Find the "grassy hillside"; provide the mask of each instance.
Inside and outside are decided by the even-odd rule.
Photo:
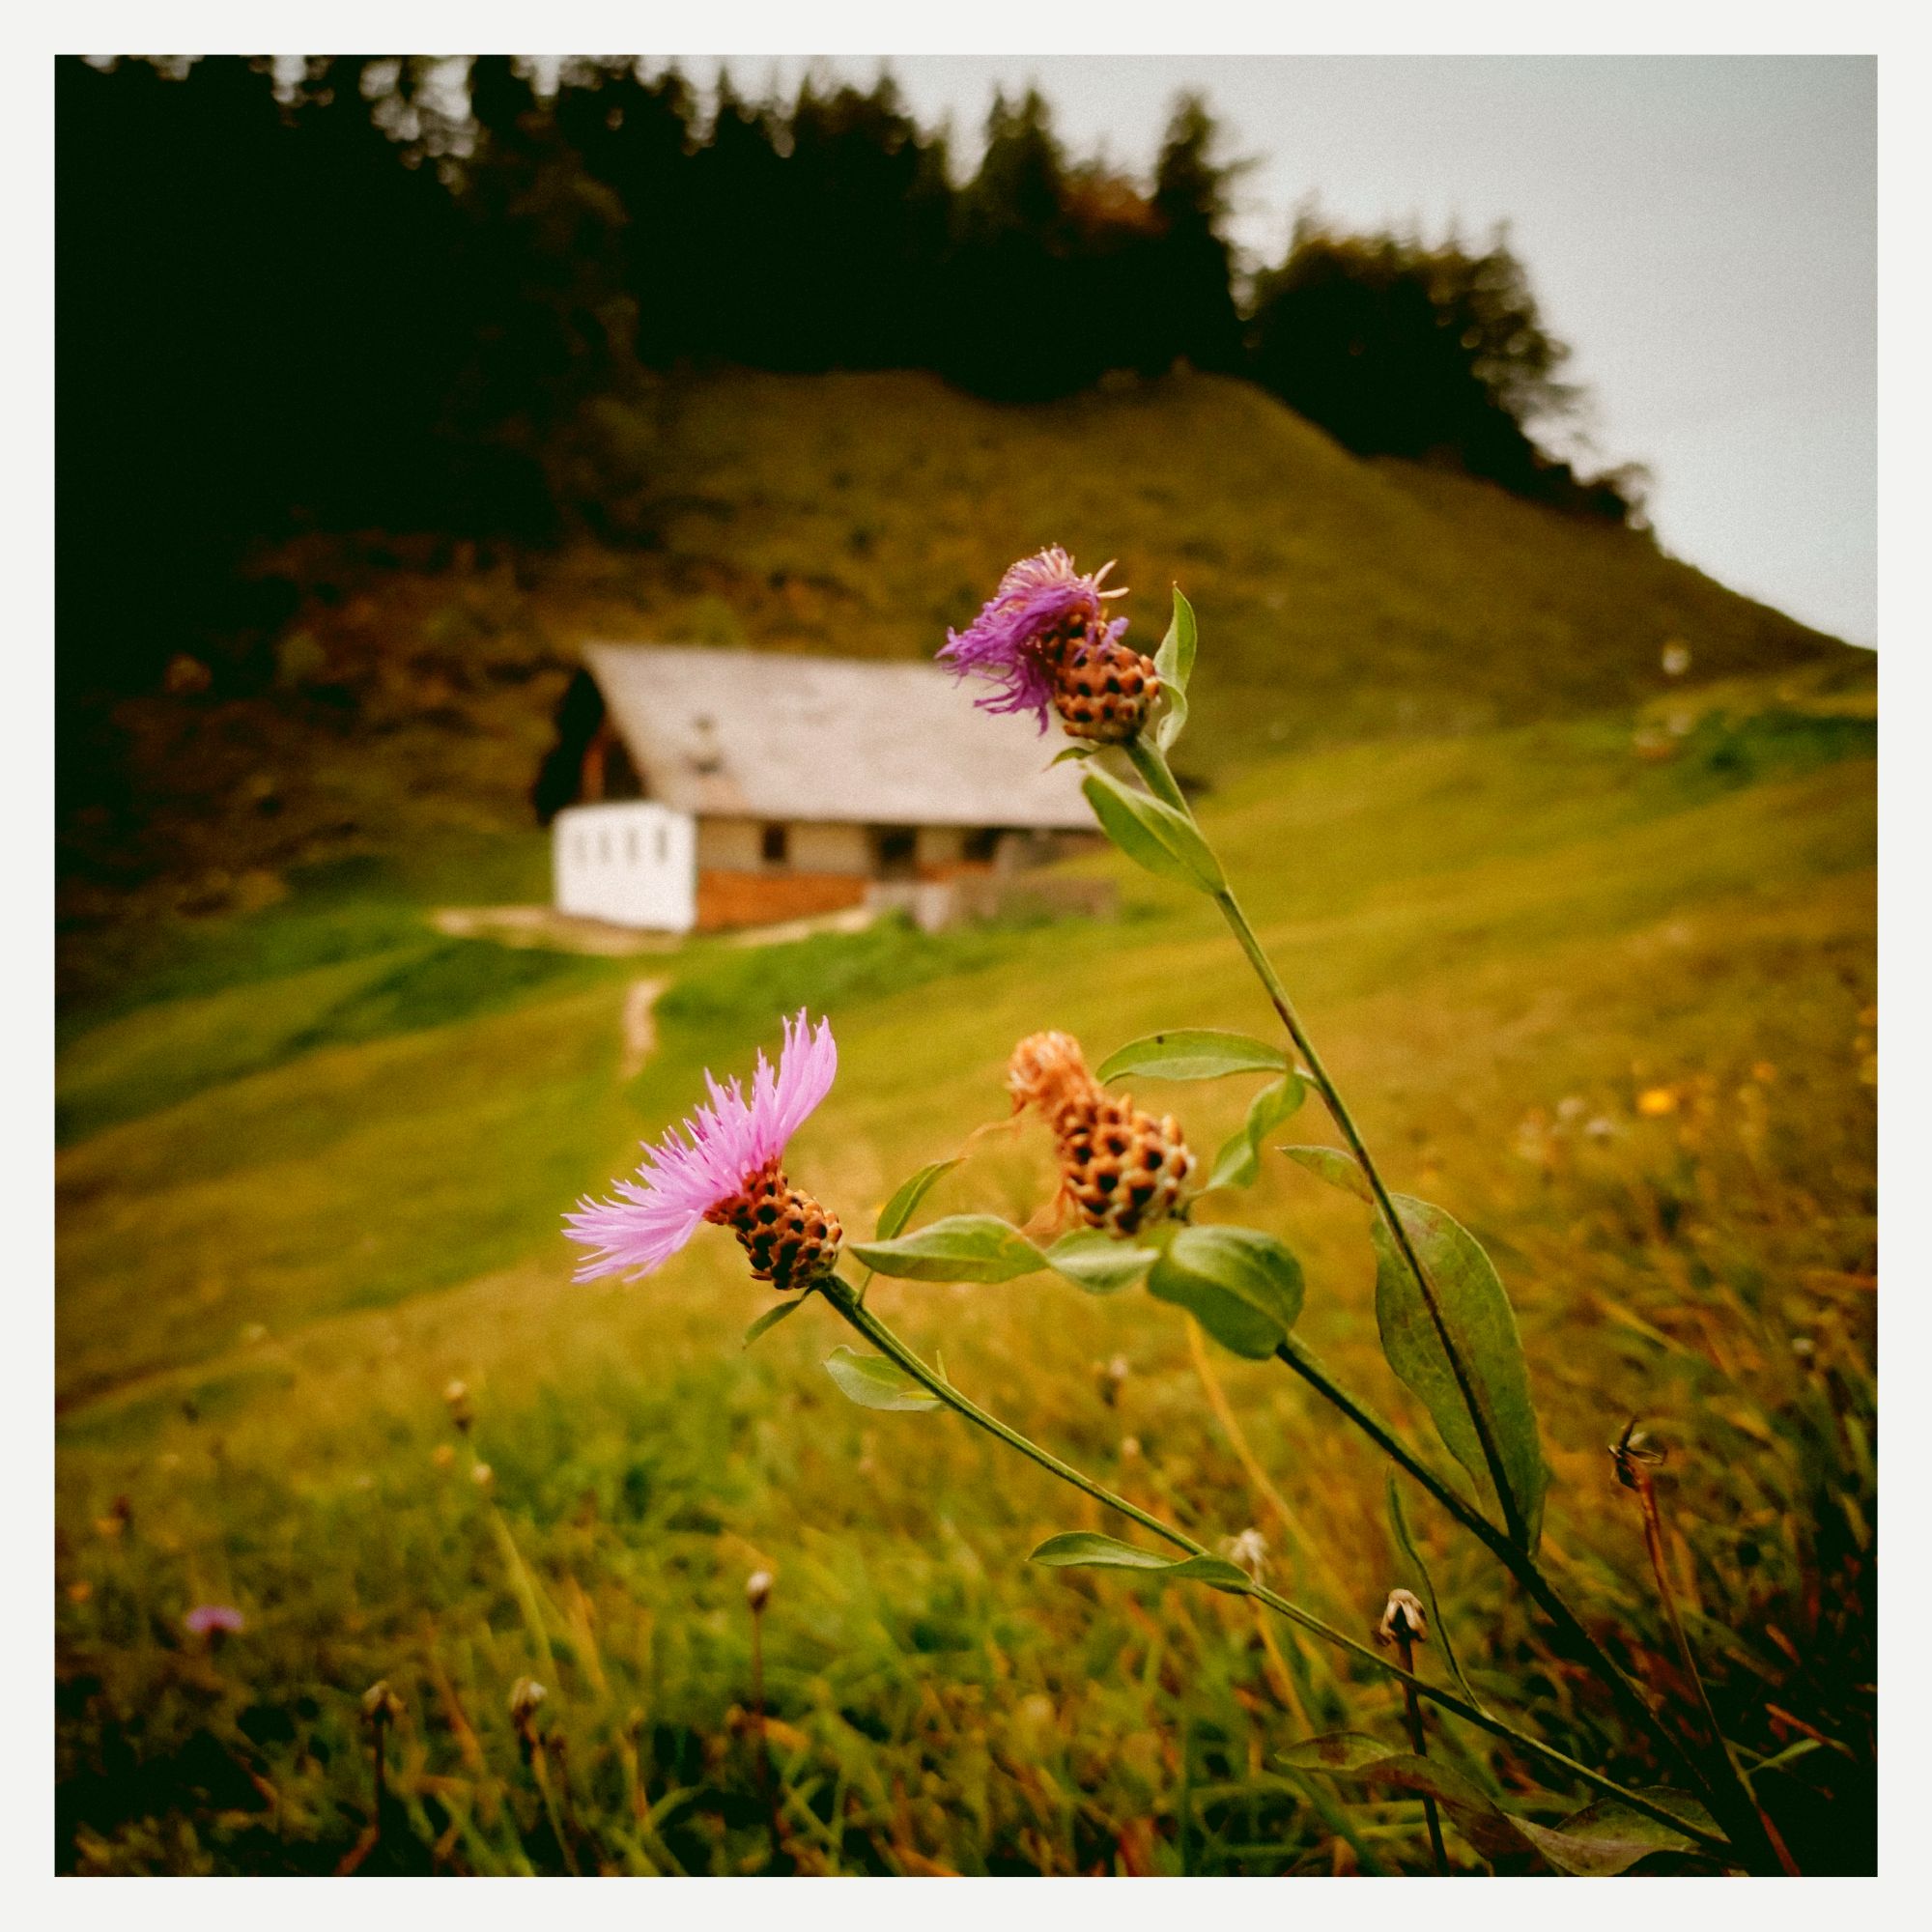
[[[543,854],[485,759],[460,799],[426,782],[417,809],[456,822],[393,858],[298,873],[281,901],[206,927],[69,1027],[60,1088],[59,1861],[87,1869],[1249,1871],[1425,1868],[1414,1804],[1350,1805],[1272,1763],[1285,1743],[1341,1725],[1400,1735],[1388,1690],[1229,1598],[1030,1570],[1032,1544],[1100,1515],[948,1418],[849,1406],[818,1366],[843,1333],[811,1310],[741,1353],[743,1327],[769,1303],[716,1230],[647,1284],[573,1288],[557,1215],[805,1001],[836,1021],[841,1078],[796,1144],[792,1169],[862,1229],[898,1178],[1005,1115],[1001,1066],[1022,1033],[1066,1026],[1095,1052],[1173,1022],[1265,1029],[1267,1013],[1206,907],[1122,867],[1120,921],[924,937],[895,927],[754,952],[709,943],[645,961],[549,961],[429,934],[425,907],[535,888]],[[1648,702],[1661,635],[1689,637],[1704,669],[1804,657],[1816,642],[1612,533],[1563,527],[1478,490],[1358,466],[1244,390],[1200,381],[1009,418],[897,378],[862,387],[943,431],[888,458],[810,409],[838,386],[742,382],[687,403],[741,424],[652,558],[607,565],[668,627],[715,597],[775,645],[911,650],[973,597],[1005,552],[1056,535],[1095,555],[1113,527],[1144,592],[1180,572],[1206,616],[1192,753],[1219,776],[1203,814],[1395,1182],[1444,1203],[1491,1243],[1520,1308],[1549,1460],[1551,1561],[1647,1683],[1683,1704],[1631,1507],[1603,1448],[1636,1414],[1666,1442],[1672,1565],[1724,1719],[1806,1869],[1868,1869],[1872,1855],[1873,790],[1871,698],[1835,660]],[[1202,1354],[1176,1309],[1026,1282],[978,1290],[880,1282],[878,1305],[978,1398],[1210,1542],[1260,1526],[1280,1586],[1366,1634],[1394,1577],[1379,1474],[1278,1369]],[[1658,1771],[1584,1680],[1528,1649],[1525,1616],[1474,1548],[1427,1524],[1444,1612],[1476,1686],[1577,1755],[1643,1782]],[[1272,1155],[1254,1193],[1208,1210],[1277,1229],[1304,1260],[1309,1341],[1406,1424],[1418,1417],[1379,1364],[1359,1208]],[[982,1136],[931,1206],[1028,1215],[1052,1188],[1046,1147],[1032,1130]],[[1336,703],[1387,707],[1435,625],[1451,655],[1401,736],[1264,755],[1273,726],[1305,741]],[[1442,1729],[1436,1748],[1542,1820],[1575,1803],[1477,1735]],[[404,1697],[378,1844],[356,1699],[380,1676]],[[1211,1149],[1246,1105],[1235,1083],[1147,1091]],[[757,1758],[744,1578],[777,1572],[765,1638],[770,1779]],[[625,987],[643,973],[669,980],[645,1071],[619,1077]],[[547,1685],[548,1791],[519,1751],[506,1701],[522,1674]],[[599,610],[581,580],[526,592],[554,644]],[[195,1602],[235,1604],[247,1628],[212,1648],[181,1629]],[[474,1438],[453,1435],[440,1394],[452,1376],[475,1392]],[[859,502],[880,523],[869,561],[849,544]]]
[[[223,668],[210,690],[154,694],[123,705],[135,777],[128,811],[67,827],[63,985],[70,997],[107,998],[168,923],[272,902],[296,868],[359,854],[416,867],[454,839],[523,830],[555,704],[585,637],[655,638],[897,658],[923,656],[976,611],[1013,555],[1060,540],[1091,567],[1118,554],[1137,636],[1151,646],[1164,626],[1169,583],[1183,580],[1217,645],[1217,672],[1186,752],[1194,776],[1220,781],[1272,751],[1391,733],[1458,731],[1633,704],[1661,690],[1663,645],[1690,648],[1690,684],[1820,659],[1869,662],[1662,557],[1643,535],[1567,520],[1462,478],[1355,459],[1259,390],[1230,380],[1181,374],[1037,408],[989,406],[912,373],[802,379],[738,373],[680,384],[603,414],[596,477],[612,524],[645,542],[495,560],[432,542],[313,540],[263,563],[297,585],[302,609],[255,667],[264,688]]]

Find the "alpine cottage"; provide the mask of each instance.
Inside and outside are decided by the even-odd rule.
[[[557,748],[546,772],[553,818],[555,903],[561,912],[625,925],[679,932],[796,920],[860,905],[906,907],[928,926],[1037,900],[1067,909],[1105,910],[1101,881],[1023,881],[1029,867],[1097,842],[1074,764],[1049,765],[1056,744],[977,709],[948,670],[926,664],[882,663],[710,648],[598,643],[584,649],[585,672],[564,700]]]

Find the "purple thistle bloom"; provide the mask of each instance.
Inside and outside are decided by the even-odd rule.
[[[1104,624],[1103,599],[1126,594],[1124,589],[1101,590],[1100,584],[1113,563],[1091,575],[1077,574],[1065,550],[1056,545],[1013,564],[1003,577],[998,591],[965,633],[951,632],[937,658],[961,676],[976,675],[998,684],[999,691],[975,700],[979,708],[1001,714],[1034,711],[1043,734],[1055,686],[1055,668],[1049,657],[1048,642],[1082,629],[1112,644],[1128,627],[1124,618]]]
[[[592,1252],[576,1272],[579,1282],[619,1272],[634,1278],[650,1273],[686,1244],[712,1209],[741,1194],[750,1179],[780,1159],[789,1139],[829,1091],[837,1071],[837,1047],[827,1019],[812,1030],[804,1009],[786,1026],[776,1072],[762,1051],[757,1055],[749,1102],[735,1080],[724,1085],[705,1072],[711,1102],[683,1122],[683,1138],[674,1127],[645,1151],[635,1179],[615,1179],[616,1200],[601,1201],[586,1195],[565,1221],[566,1235]]]
[[[226,1605],[206,1604],[196,1605],[187,1612],[184,1620],[185,1628],[195,1636],[207,1636],[214,1633],[239,1634],[245,1628],[244,1618],[239,1608]]]

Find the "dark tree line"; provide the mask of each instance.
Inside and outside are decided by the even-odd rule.
[[[478,58],[454,88],[446,63],[341,57],[276,78],[266,65],[220,56],[187,64],[60,62],[57,101],[58,525],[63,732],[116,693],[150,688],[175,651],[187,649],[243,679],[291,594],[237,571],[250,548],[302,529],[438,532],[542,543],[597,509],[581,425],[598,398],[629,392],[643,371],[718,361],[786,370],[923,366],[988,397],[1019,401],[1068,394],[1118,369],[1157,375],[1177,363],[1252,376],[1359,452],[1431,456],[1584,513],[1622,518],[1632,507],[1614,481],[1589,485],[1538,449],[1533,427],[1570,403],[1520,267],[1500,244],[1481,254],[1300,229],[1285,262],[1243,292],[1225,232],[1231,180],[1203,103],[1179,101],[1150,182],[1066,156],[1038,95],[996,100],[978,170],[955,180],[944,135],[919,126],[887,77],[868,90],[807,81],[792,101],[750,100],[725,83],[708,112],[679,72],[573,59],[548,99],[507,58]]]

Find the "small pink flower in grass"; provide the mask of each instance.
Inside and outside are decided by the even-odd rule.
[[[193,1606],[184,1618],[185,1627],[192,1635],[210,1637],[219,1634],[239,1634],[245,1627],[245,1620],[238,1608],[228,1605],[206,1604]]]
[[[591,1252],[576,1272],[580,1281],[619,1273],[635,1277],[650,1273],[685,1245],[704,1221],[732,1227],[752,1263],[753,1274],[781,1290],[805,1285],[833,1267],[843,1233],[836,1217],[788,1182],[781,1164],[789,1139],[829,1091],[837,1071],[837,1050],[828,1020],[812,1029],[803,1009],[786,1026],[777,1070],[760,1051],[755,1064],[749,1100],[735,1080],[722,1085],[706,1071],[710,1102],[646,1151],[635,1178],[613,1181],[616,1200],[583,1199],[564,1222],[567,1235]]]
[[[979,707],[996,713],[1035,712],[1041,731],[1046,729],[1048,707],[1058,701],[1069,649],[1086,648],[1110,658],[1118,654],[1126,619],[1104,620],[1104,600],[1126,594],[1124,590],[1100,588],[1112,563],[1090,575],[1078,574],[1065,549],[1055,545],[1009,567],[994,595],[965,633],[952,632],[937,657],[961,676],[975,675],[998,685],[998,691],[975,700]]]

